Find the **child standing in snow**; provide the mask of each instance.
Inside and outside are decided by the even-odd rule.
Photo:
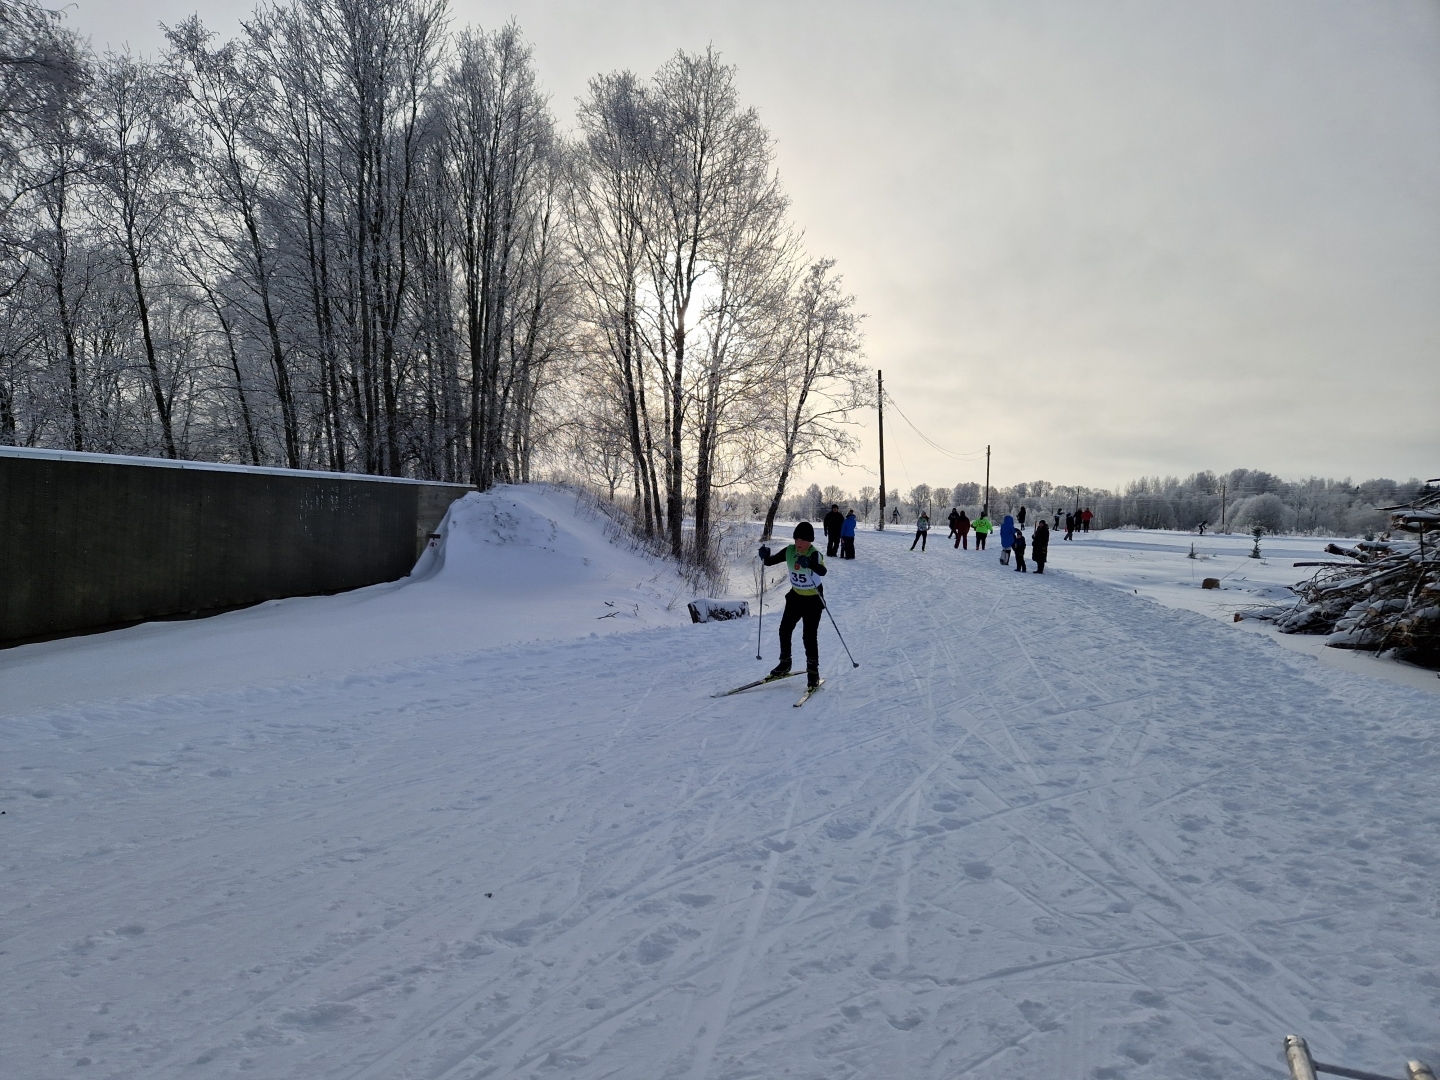
[[[852,508],[847,514],[841,526],[841,543],[840,558],[851,560],[855,559],[855,537],[857,525],[857,518]]]
[[[814,545],[814,529],[808,521],[801,521],[794,530],[794,543],[774,554],[767,545],[760,547],[759,554],[765,566],[787,563],[791,587],[786,595],[784,612],[779,630],[780,648],[780,661],[770,674],[776,676],[789,674],[792,663],[792,636],[796,623],[803,623],[802,637],[806,654],[808,687],[819,685],[818,629],[823,611],[819,579],[827,573],[822,554]]]
[[[982,510],[980,517],[974,523],[974,529],[976,540],[976,551],[985,550],[987,537],[993,530],[993,525],[986,511]]]
[[[1012,515],[1006,514],[1003,519],[1000,528],[1000,537],[1002,548],[1000,559],[1002,565],[1008,565],[1015,537],[1015,523]]]
[[[1017,526],[1012,543],[1012,549],[1015,555],[1017,572],[1028,572],[1025,561],[1026,539],[1022,528]]]
[[[917,520],[916,533],[915,538],[912,542],[912,552],[917,543],[921,545],[922,554],[926,549],[926,544],[930,525],[930,521],[926,513],[922,511]]]

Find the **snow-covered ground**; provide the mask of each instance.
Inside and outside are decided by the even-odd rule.
[[[443,566],[422,581],[0,652],[3,872],[0,877],[0,1072],[7,1077],[782,1077],[1281,1077],[1280,1037],[1299,1031],[1320,1058],[1397,1075],[1406,1056],[1440,1060],[1440,776],[1434,696],[1336,669],[1195,612],[1169,608],[1086,576],[1105,548],[1059,544],[1045,577],[1011,573],[990,553],[908,552],[909,533],[861,534],[856,563],[833,563],[827,593],[861,668],[850,669],[828,624],[822,630],[827,687],[801,711],[794,681],[723,699],[708,697],[774,662],[773,609],[766,614],[763,664],[755,661],[755,622],[688,625],[669,573],[609,544],[563,493],[506,488],[456,510]]]
[[[1249,535],[1198,535],[1173,531],[1120,529],[1076,535],[1073,541],[1063,542],[1057,534],[1051,546],[1057,562],[1067,570],[1159,602],[1233,623],[1235,614],[1241,614],[1240,628],[1270,637],[1283,647],[1315,657],[1329,666],[1390,680],[1440,695],[1440,681],[1435,672],[1363,652],[1325,647],[1323,636],[1281,634],[1269,623],[1243,617],[1253,607],[1292,602],[1295,598],[1287,586],[1315,575],[1317,567],[1295,567],[1296,562],[1348,562],[1323,550],[1336,538],[1303,536],[1268,536],[1261,539],[1261,559],[1249,557],[1255,541]],[[1200,587],[1206,577],[1221,579],[1220,589],[1206,591]]]

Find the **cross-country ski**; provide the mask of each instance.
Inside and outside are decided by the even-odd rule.
[[[794,702],[794,707],[798,708],[804,705],[824,684],[825,680],[823,678],[809,685],[799,699]]]
[[[734,695],[753,688],[793,677],[800,672],[787,672],[780,674],[771,674],[764,677],[727,690],[720,691],[711,695],[713,697],[724,697]]]

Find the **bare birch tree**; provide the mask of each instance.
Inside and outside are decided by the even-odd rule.
[[[816,459],[839,463],[853,447],[853,438],[844,427],[851,412],[866,405],[869,381],[860,362],[859,318],[854,311],[854,298],[843,293],[830,259],[813,263],[799,281],[790,302],[791,337],[777,359],[771,383],[775,396],[774,432],[775,486],[761,536],[769,539],[787,486],[797,468]]]

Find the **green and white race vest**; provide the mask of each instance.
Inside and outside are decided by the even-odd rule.
[[[796,568],[797,549],[793,543],[787,547],[785,555],[792,590],[801,595],[818,595],[819,576],[809,568],[801,570]],[[824,563],[819,551],[813,544],[806,556],[811,567]]]

